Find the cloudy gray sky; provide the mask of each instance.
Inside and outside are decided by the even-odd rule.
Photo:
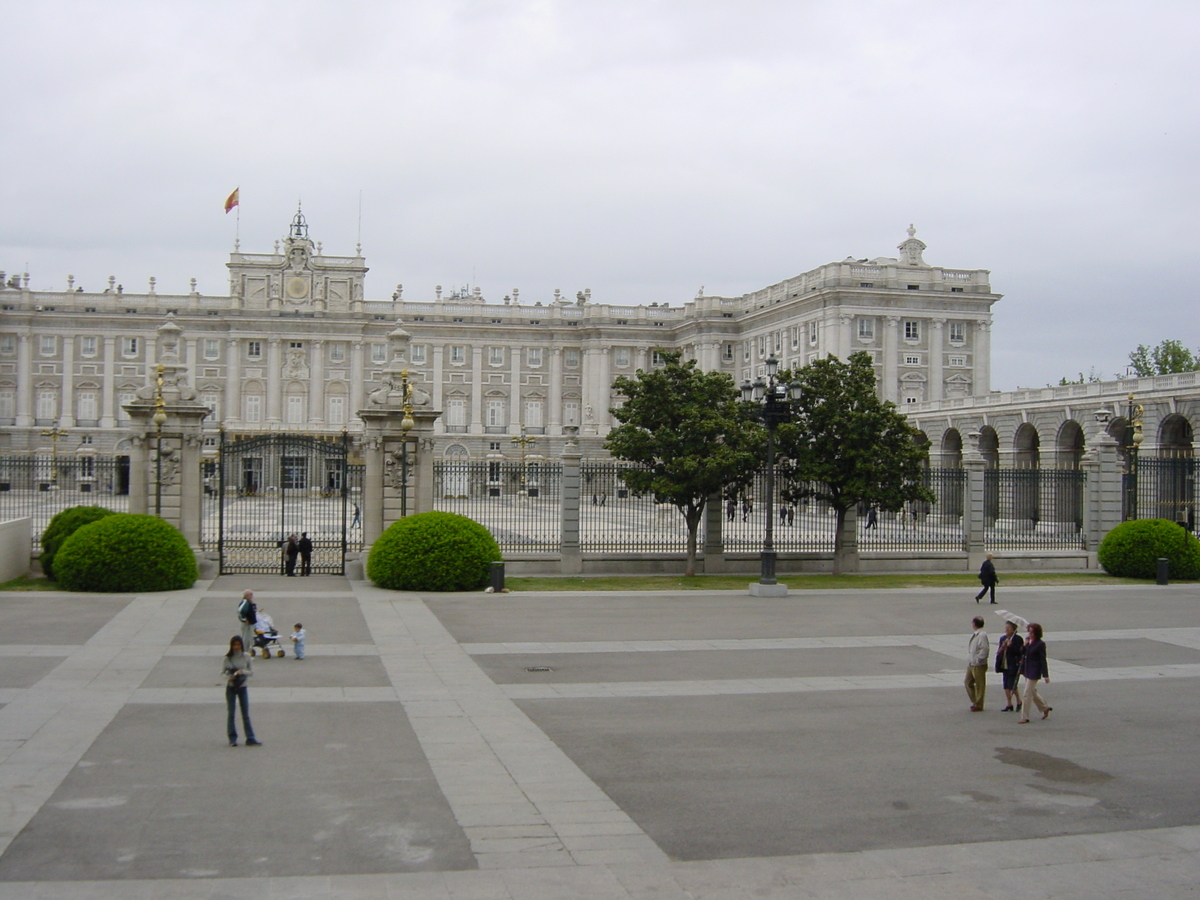
[[[1198,117],[1200,6],[1194,0],[993,2],[770,0],[527,0],[62,2],[9,0],[0,6],[3,75],[0,81],[0,269],[29,272],[35,289],[63,289],[70,273],[87,289],[101,289],[112,274],[132,292],[156,275],[160,292],[228,291],[224,265],[234,240],[235,216],[221,211],[227,193],[241,187],[241,248],[268,252],[301,201],[314,237],[332,254],[352,254],[360,226],[371,298],[385,298],[402,282],[406,299],[432,299],[434,286],[479,285],[494,303],[516,286],[528,301],[589,288],[600,303],[683,302],[697,293],[740,295],[835,259],[891,255],[913,221],[934,265],[991,269],[993,289],[1007,295],[995,308],[993,387],[1038,386],[1094,367],[1106,376],[1123,369],[1129,348],[1171,337],[1200,346],[1196,311],[1200,211]]]

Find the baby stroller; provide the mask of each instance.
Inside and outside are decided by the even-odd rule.
[[[263,660],[271,658],[271,647],[275,647],[276,656],[283,658],[286,654],[280,642],[280,637],[278,632],[272,624],[264,629],[256,626],[252,647],[249,654],[254,657],[256,649],[261,650]]]

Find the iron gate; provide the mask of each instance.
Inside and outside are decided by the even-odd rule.
[[[311,574],[344,574],[346,552],[361,549],[361,491],[363,466],[350,464],[348,434],[332,440],[297,434],[275,434],[228,441],[223,433],[217,458],[205,462],[203,476],[205,510],[202,541],[204,548],[217,550],[221,573],[285,574],[285,547],[288,536],[306,534],[313,544]],[[299,561],[294,573],[302,574]]]

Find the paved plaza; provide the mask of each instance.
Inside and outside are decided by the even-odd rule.
[[[0,897],[45,900],[268,897],[682,900],[741,898],[1171,898],[1200,896],[1200,586],[1001,588],[999,607],[975,604],[968,589],[796,592],[786,598],[752,598],[741,592],[571,593],[412,595],[335,578],[225,577],[185,591],[140,596],[0,593]],[[985,712],[972,714],[962,685],[970,617],[982,613],[995,642],[1002,624],[1000,607],[1044,624],[1050,651],[1049,718],[1018,726],[992,674]],[[257,659],[249,693],[260,748],[227,747],[219,660],[236,628],[235,602],[247,586],[283,632],[301,620],[310,634],[308,658]]]

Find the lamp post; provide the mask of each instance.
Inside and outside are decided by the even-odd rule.
[[[773,541],[774,509],[774,469],[775,431],[779,424],[790,420],[792,413],[792,404],[800,399],[802,388],[799,381],[786,385],[776,380],[779,363],[777,358],[772,353],[765,362],[767,376],[765,380],[761,375],[752,383],[746,381],[741,386],[742,400],[748,403],[755,403],[761,407],[755,412],[767,428],[767,438],[765,528],[763,547],[761,553],[761,568],[759,585],[776,585],[776,554]]]
[[[152,418],[156,428],[156,474],[155,515],[161,518],[162,500],[162,428],[168,418],[165,409],[165,402],[163,397],[164,367],[160,362],[156,370],[156,388],[154,402],[155,411]]]
[[[1138,451],[1144,439],[1142,418],[1144,411],[1143,405],[1134,403],[1134,395],[1131,391],[1128,395],[1127,422],[1125,434],[1125,477],[1124,481],[1125,501],[1125,520],[1133,520],[1137,518],[1137,495]]]
[[[523,497],[527,497],[526,472],[526,461],[527,449],[535,443],[536,438],[532,436],[527,436],[525,432],[525,426],[523,423],[520,428],[520,435],[510,439],[512,444],[519,448],[521,463],[518,496]]]
[[[40,432],[42,436],[50,439],[51,443],[52,465],[51,469],[50,490],[57,490],[58,465],[58,455],[57,446],[60,439],[67,437],[69,433],[67,430],[60,428],[56,422],[55,426]]]
[[[412,414],[412,401],[413,389],[408,380],[408,371],[404,369],[401,373],[401,386],[403,405],[403,417],[401,423],[402,440],[400,456],[401,474],[401,518],[408,515],[408,471],[410,466],[408,435],[415,424]]]

